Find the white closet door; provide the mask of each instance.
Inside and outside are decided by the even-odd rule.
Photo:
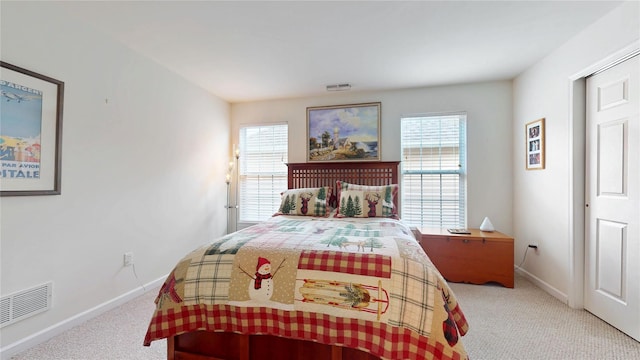
[[[640,178],[639,119],[640,107],[639,76],[640,56],[636,56],[607,70],[587,78],[586,200],[588,205],[586,211],[585,308],[589,311],[640,342]]]

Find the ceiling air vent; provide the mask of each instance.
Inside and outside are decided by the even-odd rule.
[[[38,286],[9,295],[5,296],[0,299],[0,310],[1,320],[0,327],[2,327],[35,315],[51,308],[52,292],[52,281]]]
[[[327,85],[326,88],[327,91],[341,91],[350,90],[351,86],[351,84],[347,83],[343,83],[341,84]]]

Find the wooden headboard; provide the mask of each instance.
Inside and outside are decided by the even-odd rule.
[[[349,183],[372,186],[379,186],[393,184],[398,184],[398,175],[399,162],[347,162],[325,163],[288,163],[288,189],[305,188],[312,188],[326,186],[336,189],[336,181],[341,180]],[[338,204],[334,192],[332,202],[334,206]],[[398,207],[398,198],[394,197],[394,206]]]
[[[394,184],[398,184],[398,161],[392,162],[347,162],[325,163],[288,163],[288,189],[328,186],[335,187],[338,180],[355,184],[376,186]]]

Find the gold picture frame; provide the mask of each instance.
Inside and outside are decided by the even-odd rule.
[[[307,107],[307,162],[314,162],[376,161],[381,161],[380,142],[380,131],[381,103],[376,101],[371,103],[311,107]]]
[[[526,154],[526,170],[540,170],[545,169],[545,118],[542,118],[525,124]]]

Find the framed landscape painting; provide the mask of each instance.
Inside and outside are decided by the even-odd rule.
[[[370,103],[313,107],[307,107],[307,136],[308,140],[307,161],[312,162],[375,161],[380,161],[380,124],[381,102]]]

